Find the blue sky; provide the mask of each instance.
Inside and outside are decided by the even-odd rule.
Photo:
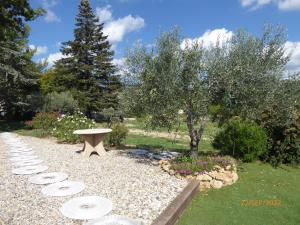
[[[288,67],[292,71],[300,71],[300,31],[299,27],[300,17],[300,0],[90,0],[92,6],[95,12],[105,24],[105,32],[107,33],[115,51],[115,62],[121,65],[125,50],[130,47],[137,41],[141,41],[145,44],[151,45],[155,40],[160,31],[166,31],[175,26],[179,26],[184,36],[190,39],[200,40],[207,44],[212,44],[218,39],[222,39],[226,40],[231,37],[232,33],[239,28],[244,28],[256,35],[260,34],[264,23],[282,24],[287,27],[288,41],[286,44],[287,51],[291,51],[292,57]],[[79,0],[29,0],[34,8],[40,6],[47,10],[47,14],[33,22],[30,23],[31,28],[30,45],[37,48],[37,52],[35,56],[36,61],[47,57],[51,64],[62,56],[59,52],[61,42],[73,39],[74,19],[78,9]]]

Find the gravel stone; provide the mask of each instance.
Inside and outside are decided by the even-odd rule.
[[[29,146],[35,153],[49,167],[48,171],[55,172],[63,172],[69,175],[69,180],[77,180],[83,182],[86,187],[83,191],[73,196],[59,197],[44,197],[41,191],[42,185],[31,184],[27,179],[33,175],[15,175],[11,173],[12,163],[9,159],[8,150],[11,148],[3,141],[5,137],[0,134],[0,219],[6,225],[42,225],[82,225],[88,221],[74,220],[64,217],[59,210],[62,204],[75,197],[90,195],[96,195],[110,199],[113,203],[114,207],[111,214],[125,216],[142,222],[147,225],[151,223],[168,205],[183,189],[187,185],[187,181],[178,179],[162,171],[159,167],[152,164],[151,162],[142,160],[138,158],[130,157],[127,150],[115,150],[107,152],[104,156],[99,156],[95,153],[89,158],[85,158],[76,151],[82,150],[82,144],[77,145],[59,144],[50,139],[43,139],[21,136],[14,134],[11,135],[21,140],[24,145]]]

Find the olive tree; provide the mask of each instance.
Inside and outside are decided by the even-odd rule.
[[[267,24],[264,29],[262,37],[256,37],[244,30],[240,30],[236,32],[228,44],[221,47],[217,47],[211,52],[209,63],[207,64],[208,70],[208,77],[210,84],[210,91],[212,95],[213,110],[212,111],[215,115],[217,120],[222,123],[234,116],[238,116],[244,119],[257,120],[268,105],[273,102],[280,87],[280,83],[284,76],[284,68],[289,59],[288,55],[285,52],[284,45],[286,40],[284,30],[280,27],[274,27]]]
[[[127,53],[127,60],[126,93],[128,104],[133,110],[141,114],[145,114],[150,115],[149,120],[150,127],[167,127],[171,130],[180,119],[179,111],[182,110],[186,118],[186,123],[190,138],[190,148],[192,156],[197,156],[199,143],[203,134],[207,117],[208,99],[209,94],[208,91],[207,73],[205,67],[205,51],[203,47],[196,43],[191,45],[187,45],[184,49],[181,48],[182,38],[178,29],[173,29],[172,31],[161,34],[157,39],[154,47],[150,50],[146,47],[138,44],[131,50]]]

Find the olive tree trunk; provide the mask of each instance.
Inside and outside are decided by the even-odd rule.
[[[188,111],[187,114],[187,125],[189,133],[190,139],[190,156],[192,157],[196,157],[198,156],[199,144],[201,140],[202,136],[204,132],[205,126],[205,117],[201,118],[200,122],[200,126],[198,130],[196,128],[195,130],[195,125],[193,120],[193,116],[191,111]]]

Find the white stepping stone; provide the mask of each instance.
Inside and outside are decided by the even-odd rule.
[[[62,182],[51,184],[45,187],[41,190],[44,195],[49,196],[64,196],[73,195],[78,193],[84,190],[85,186],[82,182],[72,181],[62,181]]]
[[[42,185],[55,183],[63,181],[67,179],[68,177],[68,175],[64,173],[60,172],[53,172],[49,173],[45,173],[36,175],[29,178],[29,182],[35,184]]]
[[[143,225],[143,223],[141,222],[136,221],[132,219],[122,216],[114,215],[110,215],[112,216],[105,216],[101,218],[90,221],[87,223],[85,224],[88,225]]]
[[[32,149],[28,148],[24,148],[22,149],[18,148],[14,148],[9,151],[11,152],[32,152]]]
[[[31,160],[38,159],[38,156],[33,155],[31,156],[23,156],[13,157],[9,158],[10,161],[15,162],[19,162]]]
[[[27,156],[33,156],[34,154],[34,152],[21,152],[17,153],[10,153],[8,154],[12,157]]]
[[[13,165],[17,167],[32,166],[40,164],[44,161],[39,159],[38,159],[35,159],[31,160],[18,162],[14,162]]]
[[[74,198],[61,205],[63,206],[59,209],[62,214],[67,217],[72,219],[76,219],[85,220],[94,219],[102,217],[111,212],[113,205],[111,201],[109,199],[98,196],[85,196],[83,197]]]
[[[48,167],[46,166],[41,165],[37,165],[35,166],[29,166],[17,168],[12,170],[13,175],[14,174],[21,175],[26,175],[40,173],[48,169]]]

